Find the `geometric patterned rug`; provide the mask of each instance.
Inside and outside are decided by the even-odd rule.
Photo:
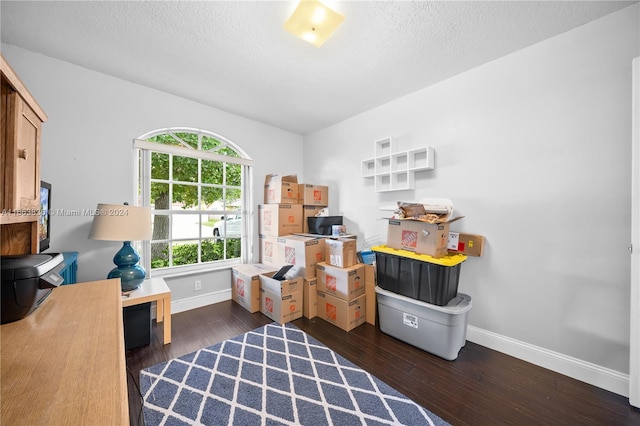
[[[325,346],[290,323],[281,324],[273,323],[209,347],[145,369],[140,372],[140,383],[144,400],[143,409],[145,425],[270,425],[448,425],[448,423]]]

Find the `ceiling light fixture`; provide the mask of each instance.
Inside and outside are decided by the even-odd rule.
[[[301,0],[297,7],[289,18],[284,24],[284,28],[298,37],[318,47],[322,46],[344,19],[344,16],[338,13],[317,0]]]

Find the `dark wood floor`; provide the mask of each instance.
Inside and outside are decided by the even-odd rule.
[[[318,318],[311,320],[303,318],[292,323],[329,347],[454,425],[640,425],[640,410],[631,407],[626,398],[469,342],[463,347],[455,361],[447,361],[385,335],[376,327],[365,324],[347,333]],[[235,303],[229,301],[172,315],[172,344],[162,345],[162,327],[153,326],[153,338],[149,346],[127,351],[127,365],[129,373],[129,400],[131,425],[142,425],[141,401],[137,385],[140,369],[189,353],[270,323],[270,319],[259,313],[251,314]]]

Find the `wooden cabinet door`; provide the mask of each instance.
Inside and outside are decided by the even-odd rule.
[[[30,106],[13,90],[7,97],[7,106],[5,150],[5,163],[3,209],[6,209],[35,212],[37,221],[37,212],[40,207],[40,147],[42,122]],[[35,220],[28,214],[24,216],[24,221]]]

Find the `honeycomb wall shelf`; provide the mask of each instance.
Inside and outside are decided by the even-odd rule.
[[[389,137],[374,142],[374,157],[361,161],[361,177],[374,179],[375,192],[380,192],[406,190],[415,188],[415,172],[425,170],[434,170],[434,160],[435,152],[433,147],[429,146],[403,151],[397,151],[397,138]]]

